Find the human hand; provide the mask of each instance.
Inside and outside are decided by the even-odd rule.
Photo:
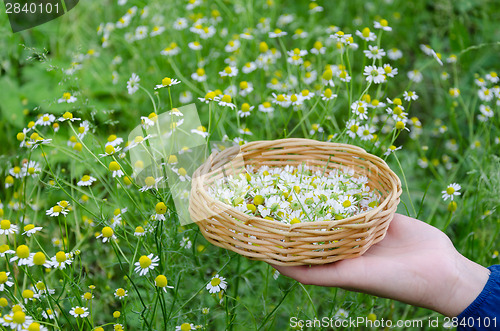
[[[489,278],[489,270],[469,260],[457,252],[449,238],[440,230],[424,222],[396,213],[384,239],[371,247],[360,257],[317,266],[272,266],[282,274],[305,284],[337,287],[393,299],[413,305],[431,309],[448,316],[457,316],[478,296]]]

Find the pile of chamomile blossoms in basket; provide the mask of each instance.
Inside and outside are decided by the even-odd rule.
[[[246,166],[246,171],[237,175],[229,175],[216,180],[208,189],[209,194],[214,198],[246,214],[288,224],[319,221],[339,220],[366,212],[378,206],[381,200],[380,194],[368,186],[368,177],[356,175],[352,169],[343,170],[337,169],[322,169],[305,165],[300,165],[296,167],[288,165],[284,167],[276,167],[262,166],[258,167]]]

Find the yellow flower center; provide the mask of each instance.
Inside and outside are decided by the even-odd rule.
[[[74,310],[75,314],[80,315],[84,314],[85,312],[83,308],[79,307],[78,307]]]
[[[26,314],[24,312],[20,311],[16,311],[13,315],[12,317],[12,321],[17,324],[23,324],[26,320]]]
[[[50,120],[49,116],[44,116],[43,119],[44,122],[46,122]]]
[[[66,91],[63,95],[63,97],[65,100],[69,100],[71,98],[71,94],[67,92]],[[90,54],[90,51],[89,52]]]
[[[33,229],[34,229],[35,226],[33,224],[29,224],[25,226],[24,227],[24,231],[29,231]]]
[[[113,161],[111,162],[110,162],[109,166],[109,170],[114,171],[116,171],[120,170],[121,167],[120,166],[117,162]]]
[[[342,204],[344,208],[347,208],[351,206],[352,204],[350,200],[345,200]]]
[[[248,82],[244,81],[240,82],[240,88],[243,89],[247,89],[248,87]]]
[[[33,258],[33,263],[36,265],[41,265],[45,264],[46,260],[46,257],[44,253],[42,252],[36,252]]]
[[[144,233],[144,231],[145,231],[143,227],[139,226],[137,228],[136,226],[135,232],[138,233]]]
[[[211,285],[214,286],[218,286],[221,282],[222,281],[218,278],[215,278],[211,280]]]
[[[90,180],[90,176],[86,175],[84,175],[81,180],[81,181],[86,182]]]
[[[11,225],[11,222],[9,220],[5,220],[5,219],[0,222],[0,227],[3,231],[4,230],[10,229]]]
[[[7,282],[8,278],[7,274],[5,273],[7,272],[2,272],[4,271],[0,272],[0,284],[3,284]]]
[[[226,94],[222,97],[221,101],[228,103],[230,103],[232,99],[230,95],[226,95]]]
[[[451,194],[455,193],[455,189],[453,187],[449,187],[446,189],[446,193],[449,195],[453,195]]]
[[[381,19],[380,21],[380,25],[386,27],[388,26],[388,21],[384,19]]]
[[[40,324],[36,322],[34,322],[29,325],[27,330],[30,331],[39,331],[40,329]]]
[[[62,263],[66,261],[67,260],[66,253],[62,251],[58,251],[60,252],[56,253],[56,260],[58,263]]]
[[[188,323],[183,323],[180,328],[181,331],[187,331],[191,330],[191,325]]]
[[[367,27],[365,27],[362,31],[362,33],[363,37],[368,38],[370,34],[370,29]]]
[[[187,171],[183,168],[181,166],[178,171],[180,176],[185,176],[187,175]]]
[[[164,275],[160,275],[155,278],[155,282],[156,286],[161,287],[166,287],[167,285],[167,279]]]
[[[152,263],[151,259],[147,256],[143,255],[144,256],[141,256],[139,260],[140,266],[143,270],[144,269],[148,268],[151,264]]]
[[[115,148],[111,145],[109,145],[105,147],[105,150],[106,154],[111,154],[115,153]]]
[[[160,202],[156,204],[155,209],[156,213],[159,214],[165,214],[167,209],[167,208],[164,202]]]
[[[205,70],[202,68],[198,68],[196,71],[197,75],[200,76],[204,76],[205,74]]]
[[[357,132],[359,128],[358,125],[352,125],[350,128],[351,131],[356,133]]]
[[[209,92],[205,95],[205,99],[208,100],[213,100],[216,96],[215,92]]]
[[[167,86],[171,84],[172,84],[172,82],[171,78],[167,77],[165,77],[162,81],[162,85]]]
[[[151,176],[147,176],[149,177],[146,177],[145,182],[146,186],[153,186],[155,183],[155,178]]]
[[[35,293],[31,290],[27,289],[22,292],[22,297],[26,299],[30,299],[33,298],[34,294]]]
[[[126,296],[125,295],[125,290],[122,288],[120,288],[116,290],[116,295],[120,297]]]
[[[62,207],[61,207],[57,205],[53,207],[53,212],[58,213],[60,213],[62,211]]]
[[[102,233],[103,237],[108,238],[112,237],[114,233],[113,229],[110,227],[105,227],[102,229]]]
[[[30,252],[28,246],[24,245],[20,245],[16,250],[16,254],[20,259],[24,259],[29,257]]]

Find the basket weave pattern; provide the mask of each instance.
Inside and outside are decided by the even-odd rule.
[[[361,148],[351,145],[323,142],[306,139],[291,138],[279,140],[250,142],[242,146],[240,151],[237,146],[211,156],[193,175],[189,209],[191,217],[199,226],[204,237],[213,244],[236,252],[251,259],[259,260],[278,265],[298,265],[323,264],[360,256],[372,245],[383,239],[396,210],[401,192],[401,181],[382,159],[368,153]],[[353,169],[357,175],[367,176],[369,187],[381,194],[381,204],[368,212],[340,220],[305,222],[291,225],[245,214],[220,201],[216,200],[208,194],[207,189],[217,180],[229,175],[237,173],[235,169],[243,169],[243,165],[279,167],[289,165],[297,167],[305,163],[310,167],[320,169]],[[237,153],[239,157],[234,158]]]

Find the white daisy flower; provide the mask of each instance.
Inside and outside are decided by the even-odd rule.
[[[461,187],[458,183],[453,183],[447,186],[446,190],[445,190],[441,192],[442,194],[442,198],[443,198],[445,202],[448,198],[453,201],[454,197],[454,196],[458,196],[462,194],[458,191],[462,188]]]
[[[76,318],[83,318],[87,317],[90,313],[88,312],[88,308],[84,307],[75,306],[74,308],[73,306],[69,312],[69,313]]]
[[[137,267],[134,269],[137,274],[138,272],[140,276],[146,275],[150,270],[154,270],[154,268],[158,266],[159,257],[155,256],[152,253],[148,255],[149,256],[144,255],[139,258],[139,261],[134,264]]]
[[[210,293],[218,293],[222,291],[226,290],[227,286],[227,281],[226,283],[225,278],[221,277],[217,274],[216,274],[206,286],[206,288],[209,292]]]

